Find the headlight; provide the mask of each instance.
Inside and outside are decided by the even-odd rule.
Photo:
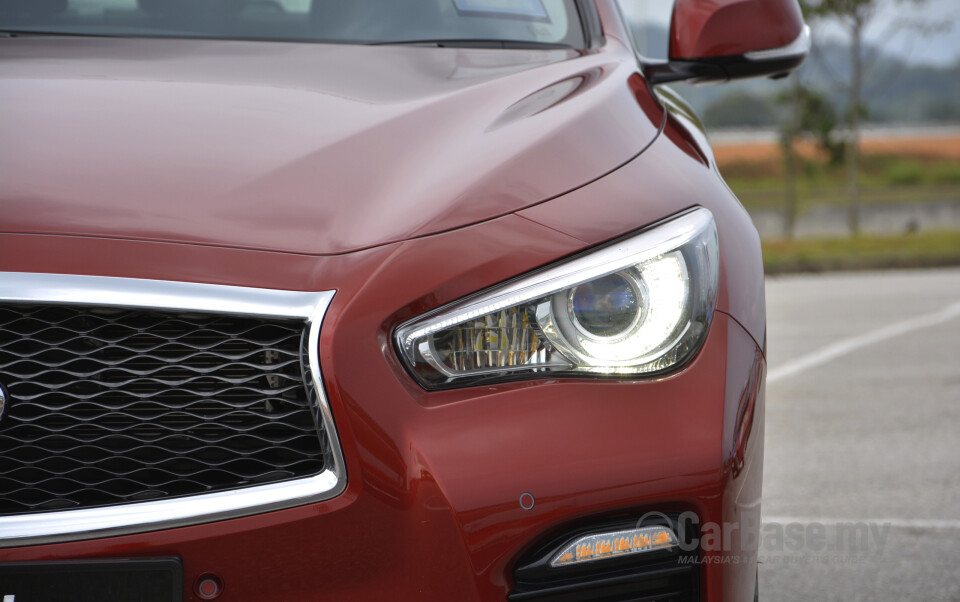
[[[403,361],[424,387],[431,389],[522,378],[565,376],[650,376],[676,369],[696,353],[705,338],[715,305],[718,279],[718,246],[716,229],[711,212],[701,207],[647,229],[641,233],[538,272],[504,284],[452,304],[403,324],[396,332],[396,343]]]

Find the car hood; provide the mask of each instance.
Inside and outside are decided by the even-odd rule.
[[[522,209],[581,186],[636,156],[656,136],[658,125],[640,110],[637,96],[649,94],[638,85],[631,52],[613,41],[598,51],[469,49],[109,38],[21,37],[0,39],[0,232],[108,237],[201,244],[312,254],[337,254],[452,229]]]

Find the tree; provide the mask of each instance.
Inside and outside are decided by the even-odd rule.
[[[780,133],[780,144],[785,163],[785,197],[783,226],[785,239],[793,239],[795,232],[795,225],[797,213],[797,156],[795,146],[796,140],[802,131],[802,103],[803,89],[798,72],[791,75],[792,85],[789,91],[779,96],[778,100],[788,106],[787,116],[781,124]]]
[[[848,87],[847,120],[849,134],[846,155],[849,183],[848,196],[848,226],[854,237],[859,234],[860,226],[859,154],[860,148],[860,118],[863,110],[861,97],[863,81],[863,64],[862,45],[864,29],[875,14],[879,0],[814,0],[807,3],[807,12],[815,16],[833,16],[839,18],[849,33],[850,39],[851,80]]]
[[[849,182],[848,187],[848,227],[853,235],[858,236],[860,229],[860,199],[859,176],[860,140],[860,122],[865,110],[862,98],[865,66],[863,51],[863,32],[875,16],[882,0],[801,0],[804,12],[811,17],[830,17],[837,18],[848,32],[850,39],[851,76],[848,88],[847,121],[849,136],[846,147],[846,159]],[[924,25],[913,20],[903,19],[903,25],[916,29],[923,29]],[[926,0],[892,0],[897,3],[923,4]]]
[[[834,133],[837,123],[837,119],[832,107],[824,95],[805,86],[802,82],[800,72],[792,74],[792,88],[778,96],[777,100],[786,110],[780,126],[780,144],[785,164],[785,173],[784,236],[789,239],[793,239],[797,212],[797,181],[799,160],[795,148],[795,143],[800,136],[807,134],[813,135],[819,148],[826,154],[831,164],[838,163],[842,157],[844,145],[836,141]]]

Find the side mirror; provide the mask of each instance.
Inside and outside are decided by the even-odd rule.
[[[687,80],[695,83],[718,82],[764,76],[775,78],[784,77],[801,65],[810,49],[810,29],[805,23],[797,0],[676,0],[671,23],[668,62],[646,63],[643,70],[650,84]]]

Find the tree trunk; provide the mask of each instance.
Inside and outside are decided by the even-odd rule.
[[[862,21],[859,15],[854,14],[851,32],[851,49],[852,75],[849,96],[849,132],[847,153],[847,165],[849,182],[848,215],[848,225],[850,232],[853,236],[858,236],[860,232],[860,200],[859,177],[860,125],[862,74],[862,56],[861,52],[862,32]]]
[[[791,241],[794,237],[797,212],[797,157],[795,148],[796,136],[801,131],[802,111],[802,93],[799,76],[795,73],[792,77],[793,83],[791,91],[791,114],[789,118],[792,120],[782,142],[785,159],[785,198],[783,222],[783,233],[785,238]]]
[[[797,208],[797,182],[796,153],[792,140],[785,146],[786,164],[786,184],[783,227],[784,229],[784,237],[789,240],[793,239],[795,235],[795,228]]]

